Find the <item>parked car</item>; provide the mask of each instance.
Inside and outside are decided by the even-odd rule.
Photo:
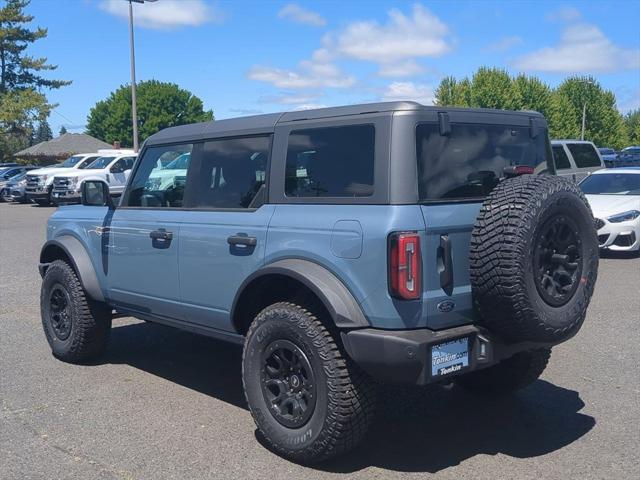
[[[618,157],[618,164],[621,166],[640,166],[640,146],[630,146],[622,149]]]
[[[2,162],[4,163],[0,163],[0,168],[9,167],[19,166],[19,164],[18,163],[10,162]]]
[[[94,153],[88,153],[75,155],[67,159],[62,163],[31,172],[27,177],[27,185],[26,192],[29,200],[42,205],[49,205],[52,201],[51,193],[53,186],[53,180],[55,175],[59,175],[67,172],[80,170],[85,168],[98,158],[105,155],[116,155],[126,153],[134,153],[130,150],[124,150],[104,149]]]
[[[18,176],[23,174],[31,170],[38,168],[34,166],[25,166],[20,166],[0,168],[0,202],[4,201],[5,191],[9,182]]]
[[[5,202],[13,202],[26,203],[27,201],[25,189],[26,185],[26,172],[25,172],[11,178],[4,187],[2,197]]]
[[[606,147],[599,147],[598,150],[602,159],[604,162],[606,167],[610,168],[614,166],[617,159],[618,154],[614,149]]]
[[[629,167],[596,171],[579,185],[585,194],[595,217],[599,244],[601,248],[615,251],[638,251],[640,247],[640,167]]]
[[[106,183],[109,187],[110,193],[115,196],[122,194],[123,189],[133,165],[136,155],[132,153],[124,153],[126,154],[103,156],[99,157],[86,167],[80,170],[68,171],[61,175],[54,174],[52,193],[52,201],[57,204],[80,203],[81,191],[83,183],[88,180],[100,180]]]
[[[106,349],[113,311],[244,345],[242,376],[247,403],[265,443],[279,453],[300,462],[320,461],[347,452],[362,439],[372,418],[375,390],[373,381],[420,384],[452,380],[471,391],[497,394],[517,390],[534,381],[544,370],[553,347],[579,332],[596,281],[599,252],[593,218],[579,186],[565,178],[541,174],[554,172],[546,121],[539,113],[422,106],[412,102],[393,102],[253,116],[170,128],[148,137],[117,207],[104,180],[85,179],[81,189],[82,206],[60,207],[50,218],[40,258],[42,324],[53,354],[62,361],[84,363]],[[169,158],[179,159],[189,153],[187,169],[174,169],[172,180],[149,181]]]
[[[593,172],[605,167],[604,162],[598,150],[592,142],[576,140],[552,140],[551,143],[555,162],[555,166],[557,175],[567,177],[578,183]]]

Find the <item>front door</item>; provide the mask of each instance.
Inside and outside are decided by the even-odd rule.
[[[184,212],[180,231],[179,254],[179,274],[182,300],[186,321],[221,330],[232,331],[230,312],[235,295],[244,280],[263,265],[264,261],[268,225],[275,207],[263,204],[266,196],[266,180],[270,143],[270,136],[253,136],[240,138],[212,140],[204,143],[201,155],[195,158],[194,173],[190,177],[190,192],[188,200],[188,210]]]
[[[150,147],[145,150],[121,206],[115,209],[111,221],[107,224],[109,239],[105,265],[111,300],[122,307],[145,314],[175,319],[183,319],[180,303],[180,291],[178,277],[178,251],[182,213],[181,209],[185,192],[186,174],[185,170],[177,171],[174,178],[161,184],[151,181],[170,160],[191,152],[192,144]]]

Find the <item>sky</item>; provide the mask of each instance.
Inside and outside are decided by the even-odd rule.
[[[590,74],[617,95],[618,107],[623,113],[640,107],[640,0],[576,1],[476,1],[448,0],[412,2],[374,0],[275,1],[163,0],[134,6],[137,81],[153,79],[175,83],[201,98],[217,119],[290,110],[389,100],[414,100],[431,105],[435,88],[444,76],[469,77],[481,66],[506,68],[512,75],[522,72],[537,76],[554,87],[568,76]],[[48,37],[33,44],[28,53],[45,57],[59,68],[48,76],[73,81],[72,85],[47,93],[49,100],[59,105],[48,119],[55,134],[63,124],[69,131],[83,132],[90,107],[130,80],[128,4],[125,0],[33,0],[26,11],[35,16],[34,24],[48,28]]]

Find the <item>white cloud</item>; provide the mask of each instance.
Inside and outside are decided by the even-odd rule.
[[[312,103],[323,95],[316,93],[298,93],[300,94],[286,92],[279,94],[260,97],[258,101],[262,103],[273,103],[291,105]]]
[[[523,38],[516,36],[507,36],[509,37],[504,37],[486,46],[484,50],[487,52],[504,52],[514,47],[523,43]]]
[[[315,26],[324,26],[327,22],[321,15],[313,11],[305,9],[299,5],[291,3],[285,6],[278,13],[278,17],[294,21],[295,22]]]
[[[411,82],[392,82],[387,88],[381,97],[386,101],[411,100],[419,102],[428,105],[432,105],[434,100],[434,92],[432,88],[425,84],[418,84]]]
[[[251,68],[248,74],[249,79],[270,83],[278,88],[291,89],[320,88],[324,87],[339,88],[344,88],[352,86],[355,82],[355,78],[345,74],[333,63],[317,62],[313,60],[303,60],[297,70],[291,70],[262,66],[255,66]]]
[[[325,44],[339,55],[346,57],[382,63],[397,62],[401,60],[418,57],[439,56],[449,51],[450,47],[445,38],[450,30],[441,20],[420,4],[415,4],[413,10],[412,15],[408,16],[395,8],[388,13],[389,20],[386,24],[381,25],[374,21],[360,21],[352,23],[336,35],[325,37]]]
[[[410,59],[405,61],[397,63],[385,63],[381,64],[378,74],[384,77],[404,77],[416,75],[424,72],[424,68],[412,59]]]
[[[307,104],[298,105],[298,106],[293,109],[297,111],[302,110],[309,110],[323,108],[327,108],[327,105],[323,104],[311,103]]]
[[[215,11],[202,0],[163,0],[141,4],[134,3],[134,21],[136,25],[155,29],[170,29],[182,27],[192,27],[199,26],[205,23],[222,19],[221,13]],[[98,5],[104,11],[128,20],[128,2],[120,0],[104,0]]]
[[[559,44],[551,47],[546,47],[523,56],[515,61],[514,66],[520,70],[529,71],[540,71],[560,73],[574,73],[609,72],[640,68],[640,49],[627,49],[614,45],[596,26],[582,23],[568,26],[562,34]]]
[[[581,19],[581,14],[579,10],[574,7],[564,6],[550,12],[546,16],[547,20],[554,21],[564,21],[568,22],[575,21]]]

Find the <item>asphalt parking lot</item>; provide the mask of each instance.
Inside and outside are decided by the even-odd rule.
[[[420,389],[384,389],[376,424],[363,445],[347,457],[309,469],[281,459],[264,448],[256,437],[254,425],[243,398],[240,375],[241,349],[218,341],[131,319],[115,320],[110,351],[100,362],[89,366],[67,365],[52,358],[40,325],[37,256],[44,239],[46,219],[55,209],[2,203],[0,211],[0,478],[5,479],[292,479],[348,478],[563,479],[640,478],[640,258],[613,256],[602,259],[597,287],[584,328],[574,339],[554,349],[551,362],[541,380],[512,397],[497,400],[474,397],[455,388],[436,386]]]

